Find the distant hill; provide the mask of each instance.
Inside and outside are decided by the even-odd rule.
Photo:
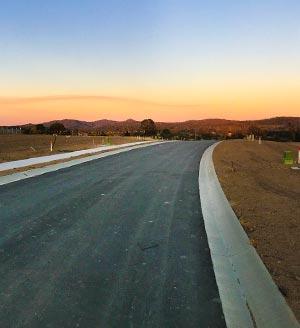
[[[138,129],[140,125],[140,121],[131,120],[131,119],[124,121],[116,121],[104,119],[91,122],[83,121],[68,119],[64,119],[62,120],[58,120],[42,123],[47,127],[56,122],[62,123],[67,129],[74,130],[86,131],[87,132],[96,130],[109,131],[118,131],[134,130]]]
[[[216,131],[218,133],[237,132],[246,133],[250,127],[255,127],[264,130],[276,130],[278,131],[292,128],[296,129],[300,129],[300,117],[275,117],[273,118],[258,120],[252,120],[240,121],[236,120],[216,119],[192,120],[181,122],[156,122],[156,126],[160,130],[167,128],[174,132],[186,130],[192,130],[199,133]],[[45,122],[43,124],[48,127],[55,122],[61,122],[68,130],[78,130],[84,132],[90,132],[95,131],[108,132],[121,133],[137,131],[140,126],[140,122],[135,120],[129,119],[125,121],[117,121],[104,119],[91,122],[67,119]]]

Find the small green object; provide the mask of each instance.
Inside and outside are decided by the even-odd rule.
[[[112,144],[110,139],[111,138],[107,137],[107,145],[111,145]]]
[[[292,151],[284,151],[284,155],[283,160],[284,164],[289,165],[293,164],[294,163]]]

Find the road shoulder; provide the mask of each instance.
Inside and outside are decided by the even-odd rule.
[[[157,145],[162,143],[161,140],[160,142],[144,143],[132,146],[128,145],[127,147],[119,148],[112,150],[104,152],[103,151],[95,155],[84,156],[80,156],[76,159],[69,159],[66,161],[55,163],[49,164],[51,163],[43,163],[46,165],[41,167],[39,166],[32,169],[10,174],[2,176],[0,176],[0,186],[4,185],[21,180],[30,178],[67,168],[84,163],[109,156],[136,149]]]
[[[235,140],[219,143],[214,152],[214,162],[217,174],[222,187],[234,211],[247,234],[277,285],[298,318],[300,318],[300,304],[299,300],[300,288],[300,269],[299,265],[300,251],[300,237],[300,194],[299,190],[300,180],[300,174],[282,163],[283,150],[292,150],[296,156],[297,144],[287,143],[264,142],[260,145],[256,142]]]
[[[260,258],[252,245],[234,213],[223,192],[215,172],[212,155],[215,144],[204,153],[200,163],[199,180],[200,194],[202,210],[217,282],[222,302],[222,306],[228,327],[295,327],[300,327],[292,312],[285,301]]]

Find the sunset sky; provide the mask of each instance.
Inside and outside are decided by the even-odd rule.
[[[0,125],[11,125],[32,122],[42,122],[55,119],[69,118],[85,120],[110,119],[122,120],[130,118],[141,119],[150,117],[157,121],[180,121],[205,118],[254,119],[276,116],[300,116],[300,0],[290,0],[108,0],[2,0],[0,12]]]

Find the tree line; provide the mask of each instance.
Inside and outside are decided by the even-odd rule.
[[[240,139],[245,137],[246,135],[253,134],[257,137],[261,137],[266,140],[283,141],[300,141],[300,130],[292,127],[290,127],[284,130],[261,129],[255,125],[251,125],[247,130],[243,131],[228,132],[224,133],[217,132],[211,129],[207,131],[204,130],[186,129],[178,131],[173,131],[167,128],[158,129],[155,123],[152,119],[146,119],[141,122],[139,128],[134,131],[104,131],[100,129],[91,131],[85,134],[96,136],[94,135],[105,136],[112,135],[135,136],[151,137],[168,140],[189,140],[212,139]],[[55,122],[48,127],[42,124],[40,124],[22,127],[22,133],[27,134],[36,134],[81,135],[81,131],[67,129],[61,122]]]

